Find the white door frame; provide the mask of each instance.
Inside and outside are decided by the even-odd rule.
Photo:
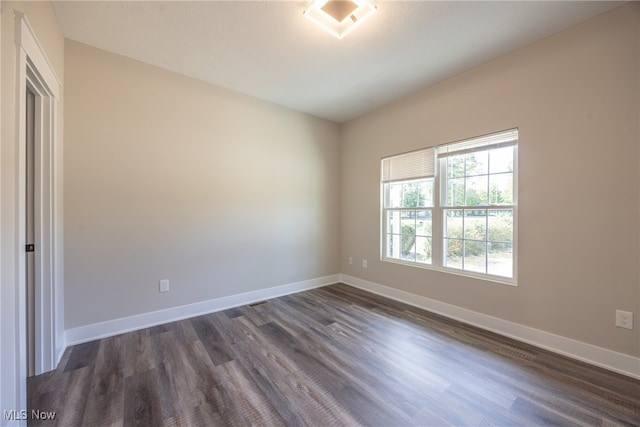
[[[17,238],[15,252],[17,256],[17,299],[19,350],[20,382],[26,385],[27,367],[26,340],[26,290],[25,257],[26,165],[26,87],[36,94],[35,117],[35,230],[36,249],[35,300],[35,375],[54,369],[57,363],[57,335],[56,291],[60,285],[56,280],[59,257],[55,255],[58,249],[59,231],[56,204],[57,183],[55,165],[57,142],[57,106],[59,97],[60,83],[24,14],[15,10],[15,40],[17,49],[16,126],[17,143],[16,188],[17,201],[16,224]]]

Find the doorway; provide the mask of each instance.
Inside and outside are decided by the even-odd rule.
[[[56,217],[55,169],[55,99],[51,95],[40,73],[30,61],[25,61],[25,68],[23,92],[24,96],[21,111],[24,115],[21,124],[23,134],[21,141],[23,155],[20,160],[22,185],[19,186],[21,194],[20,225],[22,261],[21,299],[22,337],[23,344],[21,357],[24,364],[24,372],[27,377],[43,373],[54,368],[59,356],[57,338],[59,329],[56,306],[56,252],[57,234],[54,226]]]
[[[6,187],[6,192],[16,199],[16,208],[11,227],[11,246],[7,245],[6,255],[13,260],[12,272],[15,276],[8,293],[14,297],[5,299],[3,291],[1,318],[3,329],[10,335],[5,341],[15,343],[16,347],[4,346],[0,349],[3,389],[13,390],[15,408],[26,408],[27,377],[54,370],[66,346],[63,324],[63,307],[62,207],[62,151],[59,128],[58,103],[61,91],[61,84],[25,15],[13,9],[16,62],[16,110],[15,145],[10,149],[15,155],[15,162],[11,169],[11,188]],[[3,261],[5,256],[5,249],[3,240]]]

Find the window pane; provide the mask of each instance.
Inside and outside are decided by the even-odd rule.
[[[489,177],[490,183],[490,204],[513,204],[513,173],[500,173],[502,174],[492,175]]]
[[[418,236],[416,239],[416,261],[418,262],[430,264],[432,263],[431,238]]]
[[[400,259],[400,234],[387,234],[387,257],[390,258]]]
[[[402,183],[402,196],[401,207],[416,207],[418,201],[417,186],[415,182],[411,182],[407,183]]]
[[[462,210],[445,210],[445,219],[444,236],[448,238],[463,238],[462,228],[463,224]]]
[[[447,157],[447,178],[459,178],[465,176],[465,169],[464,167],[465,163],[465,159],[464,155],[459,155],[455,156],[451,156]]]
[[[416,238],[415,234],[402,234],[401,239],[401,258],[404,260],[415,261],[415,248]]]
[[[388,196],[389,198],[385,207],[392,208],[396,208],[401,207],[402,195],[402,184],[396,183],[389,184],[385,184],[389,186]]]
[[[463,244],[463,240],[459,239],[445,239],[446,247],[445,266],[453,268],[462,269],[462,260]]]
[[[491,242],[489,243],[488,260],[488,273],[499,276],[508,277],[513,277],[513,251],[512,244],[498,244]]]
[[[433,207],[433,197],[434,179],[429,179],[427,180],[423,180],[418,183],[418,202],[417,206],[422,207]]]
[[[467,178],[466,183],[466,201],[465,205],[468,206],[487,205],[488,201],[488,196],[487,192],[488,186],[488,175],[483,175]]]
[[[452,206],[464,206],[464,178],[457,178],[455,179],[449,179],[447,182],[447,205]]]
[[[394,233],[398,234],[401,232],[400,227],[400,212],[396,211],[387,211],[387,219],[386,232],[390,234]]]
[[[511,147],[507,147],[491,150],[489,159],[490,163],[489,173],[513,172],[513,166],[514,148],[512,145]]]
[[[401,213],[401,223],[402,227],[401,234],[415,234],[416,211],[410,210],[402,210]]]
[[[513,240],[513,210],[509,209],[510,210],[488,210],[488,232],[487,239],[495,246],[497,242],[504,242],[511,243]]]
[[[407,260],[415,260],[416,221],[416,211],[410,210],[403,210],[401,213],[401,232],[402,236],[401,241],[401,258]]]
[[[486,242],[482,241],[466,240],[464,242],[464,270],[486,273]]]
[[[477,210],[466,210],[464,213],[464,238],[467,239],[482,240],[482,241],[486,240],[486,232],[487,210]]]
[[[421,210],[416,212],[416,234],[422,236],[432,236],[432,212],[429,210]]]
[[[482,151],[470,153],[466,155],[466,176],[480,175],[488,173],[488,151]]]

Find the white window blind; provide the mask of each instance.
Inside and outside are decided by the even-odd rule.
[[[435,173],[435,151],[433,147],[428,148],[382,159],[382,183],[397,181],[433,177]]]
[[[492,134],[442,145],[437,147],[438,158],[446,157],[450,155],[456,155],[463,154],[486,149],[489,146],[496,148],[504,147],[514,145],[518,142],[518,129],[512,129],[510,130],[504,131]]]

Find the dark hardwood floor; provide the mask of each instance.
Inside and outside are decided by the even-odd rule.
[[[597,426],[640,425],[640,381],[570,359],[344,285],[338,284],[276,299],[116,336],[68,348],[57,370],[28,379],[29,410],[56,411],[56,421],[30,421],[30,425],[91,426],[124,426],[299,425],[446,426],[590,425]]]

